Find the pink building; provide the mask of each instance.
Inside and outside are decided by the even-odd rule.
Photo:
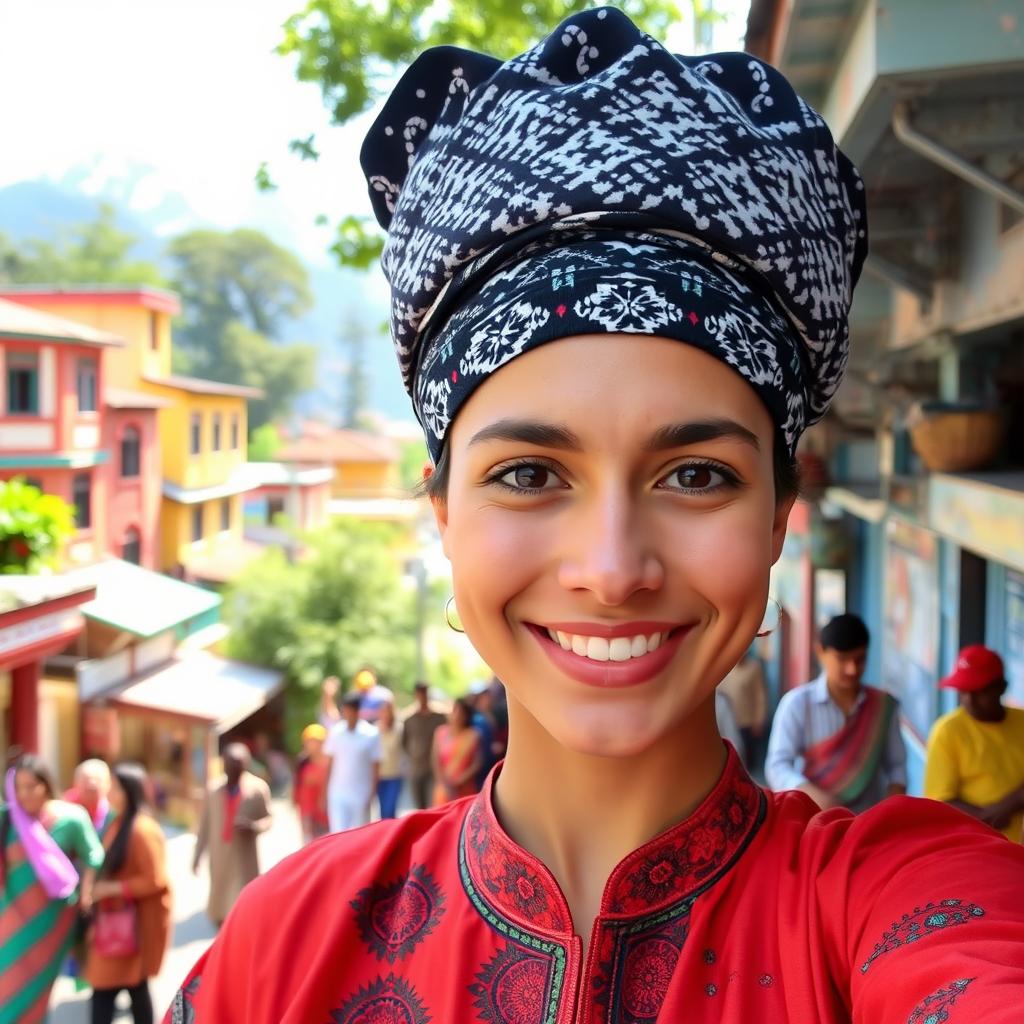
[[[107,518],[108,551],[125,561],[151,569],[159,569],[159,522],[162,496],[158,423],[158,410],[171,404],[167,399],[139,392],[108,388],[103,395],[104,425],[102,443],[105,450],[111,453],[111,458],[99,468],[100,476],[104,478],[109,499]]]

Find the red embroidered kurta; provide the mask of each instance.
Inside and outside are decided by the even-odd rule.
[[[768,794],[752,783],[733,752],[717,787],[688,819],[630,854],[608,880],[586,963],[563,896],[548,869],[504,834],[493,813],[489,786],[476,798],[319,840],[247,887],[214,945],[191,972],[166,1019],[173,1024],[686,1024],[718,1022],[790,1024],[963,1024],[1020,1022],[1024,1003],[1024,848],[942,804],[897,797],[856,818],[843,809],[822,813],[801,793]]]

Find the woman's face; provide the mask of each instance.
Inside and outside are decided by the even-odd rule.
[[[562,746],[586,755],[637,755],[668,736],[700,706],[749,645],[764,616],[770,566],[780,555],[790,503],[776,506],[772,462],[773,426],[765,407],[740,376],[716,359],[680,342],[644,336],[602,335],[566,339],[540,347],[512,361],[486,381],[461,409],[450,433],[451,467],[447,502],[434,505],[447,554],[451,561],[458,612],[471,641],[517,702]]]
[[[119,782],[116,776],[112,776],[108,798],[111,807],[115,813],[120,814],[124,812],[126,805],[126,795],[124,789]]]
[[[46,804],[48,797],[46,785],[36,777],[34,773],[27,770],[19,770],[15,776],[15,795],[18,803],[27,814],[33,817],[38,816]]]

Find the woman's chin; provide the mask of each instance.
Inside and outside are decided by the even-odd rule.
[[[621,708],[606,707],[598,709],[571,709],[541,723],[557,744],[565,750],[583,756],[609,758],[632,758],[643,754],[666,738],[668,731],[664,724],[653,720],[648,707],[632,713]]]

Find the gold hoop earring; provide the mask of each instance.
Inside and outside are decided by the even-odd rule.
[[[457,633],[464,634],[465,630],[460,626],[453,623],[451,614],[455,601],[454,595],[452,595],[445,604],[445,616],[446,622],[450,629]],[[457,616],[457,608],[456,613]]]
[[[757,638],[763,638],[769,636],[781,625],[783,609],[779,601],[771,595],[768,600],[769,605],[775,605],[776,612],[774,622],[766,627],[768,620],[768,608],[766,607],[765,615],[763,619],[761,629],[756,633]]]

